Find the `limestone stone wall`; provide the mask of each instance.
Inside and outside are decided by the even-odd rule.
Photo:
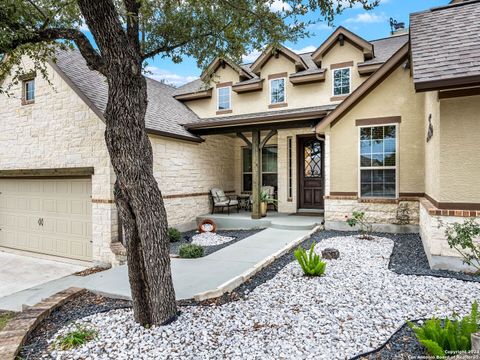
[[[462,223],[467,219],[480,218],[480,211],[444,210],[440,210],[436,208],[426,199],[422,199],[420,203],[420,232],[425,252],[427,255],[429,262],[431,268],[458,271],[474,271],[474,269],[469,267],[464,264],[461,256],[456,250],[449,247],[445,234],[446,226],[456,223]]]
[[[212,187],[219,187],[227,191],[235,191],[235,145],[231,137],[220,135],[216,136],[204,136],[204,143],[195,143],[155,136],[150,137],[154,153],[154,173],[163,196],[167,212],[169,225],[183,229],[192,229],[195,225],[196,216],[211,212],[209,192]]]
[[[35,103],[23,106],[21,100],[22,92],[20,83],[11,89],[12,96],[0,95],[0,169],[24,169],[94,167],[94,173],[92,177],[92,215],[93,259],[99,262],[111,262],[112,254],[109,248],[110,242],[117,238],[116,214],[113,208],[112,184],[114,179],[104,139],[104,125],[98,117],[53,69],[49,68],[50,86],[40,75],[35,78]],[[29,60],[25,59],[24,63],[28,68]]]
[[[360,211],[365,212],[365,216],[368,221],[372,223],[379,224],[408,225],[419,225],[419,203],[415,200],[387,202],[364,202],[354,198],[348,199],[334,199],[326,197],[325,202],[325,221],[345,222],[347,217],[350,217],[354,211]],[[408,218],[404,215],[407,214]]]

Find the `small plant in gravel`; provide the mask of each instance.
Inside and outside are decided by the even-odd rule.
[[[428,320],[421,326],[417,326],[411,323],[408,324],[411,327],[420,343],[426,348],[429,354],[438,357],[444,357],[459,354],[457,353],[471,350],[471,335],[478,331],[478,305],[476,300],[472,305],[471,313],[460,320],[455,313],[453,321],[447,317],[443,323],[441,319],[433,318]]]
[[[15,315],[15,313],[6,311],[7,312],[0,312],[0,331],[4,329],[7,324]]]
[[[58,336],[55,341],[54,347],[61,350],[67,350],[78,347],[83,345],[87,342],[95,339],[98,334],[96,330],[88,328],[82,325],[77,325],[75,329],[63,335]]]
[[[351,217],[346,216],[346,221],[349,226],[352,227],[358,226],[360,230],[360,238],[368,240],[372,240],[373,238],[374,237],[370,234],[373,232],[373,224],[372,224],[367,220],[365,216],[365,212],[359,211],[353,211]]]
[[[169,227],[168,230],[168,237],[170,242],[178,242],[181,238],[181,233],[178,229],[171,227]]]
[[[326,263],[322,261],[320,256],[314,252],[315,243],[312,244],[308,252],[300,246],[294,251],[294,255],[301,267],[303,271],[306,276],[320,276],[324,275],[326,268]]]
[[[198,258],[203,256],[204,255],[204,251],[203,247],[195,244],[184,244],[186,245],[182,245],[179,249],[179,256],[182,258]]]
[[[464,263],[475,268],[477,275],[480,274],[480,224],[474,220],[468,219],[461,223],[454,223],[450,225],[445,225],[445,235],[447,238],[448,243],[450,247],[456,250],[462,255]],[[443,226],[442,222],[439,226]]]

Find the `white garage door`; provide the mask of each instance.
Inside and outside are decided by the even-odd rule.
[[[91,260],[92,256],[91,237],[91,179],[0,179],[0,246],[40,253],[83,260]]]

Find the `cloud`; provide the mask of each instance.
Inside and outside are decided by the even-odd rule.
[[[255,50],[250,53],[242,57],[242,61],[245,63],[252,63],[261,55],[262,51]]]
[[[281,0],[273,0],[271,4],[269,6],[271,11],[274,12],[278,12],[291,11],[292,9],[290,5]]]
[[[308,45],[304,47],[299,49],[290,49],[293,51],[298,54],[306,53],[310,52],[314,52],[317,48],[317,46],[312,45]]]
[[[382,23],[387,21],[387,17],[382,13],[383,14],[367,13],[366,12],[357,15],[346,20],[345,23],[371,24],[376,23]]]
[[[308,26],[308,29],[312,31],[323,31],[327,30],[330,31],[334,29],[334,26],[330,26],[325,22],[316,22],[318,23],[314,23]]]
[[[174,73],[168,70],[159,68],[154,66],[148,66],[145,68],[146,72],[146,76],[158,81],[164,81],[168,84],[178,86],[182,85],[186,83],[194,80],[198,78],[198,76],[192,76],[188,75],[186,76]]]

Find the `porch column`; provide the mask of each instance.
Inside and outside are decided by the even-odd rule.
[[[260,202],[261,180],[261,155],[260,134],[260,130],[253,130],[252,133],[252,203],[253,201],[251,215],[252,219],[261,219]]]

